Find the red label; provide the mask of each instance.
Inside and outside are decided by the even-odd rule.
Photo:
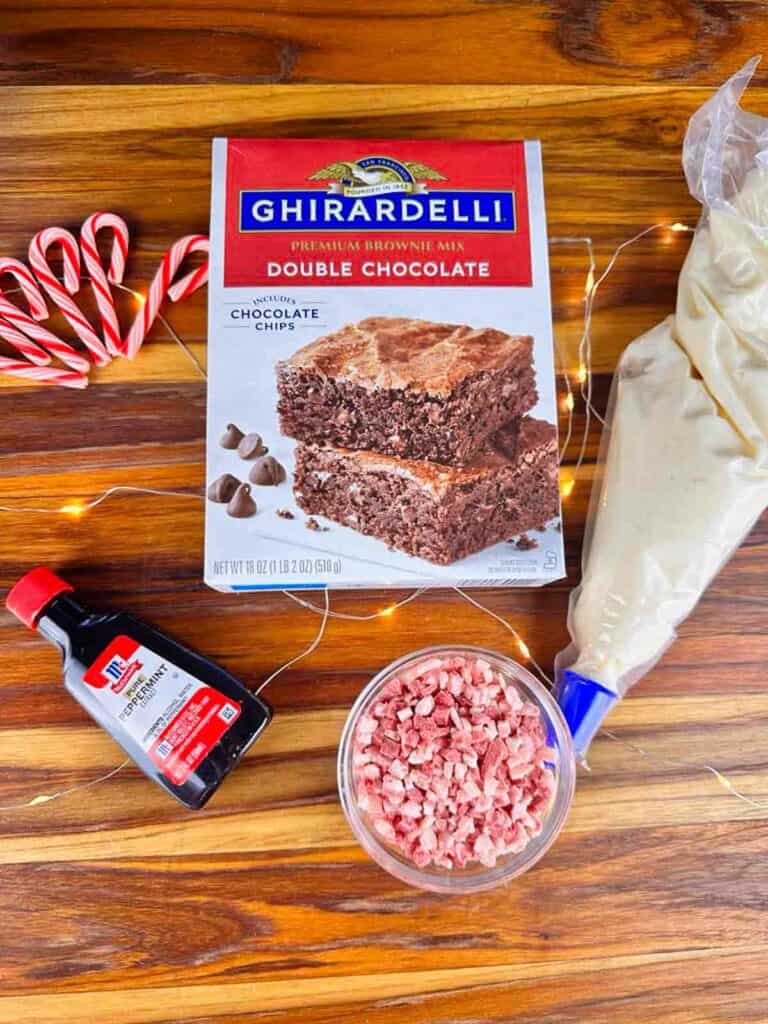
[[[84,681],[95,689],[98,701],[115,722],[115,726],[145,751],[166,777],[177,785],[182,785],[241,714],[240,705],[157,653],[125,635],[118,635],[84,673]]]
[[[182,784],[203,760],[241,713],[240,706],[226,698],[213,688],[205,687],[198,690],[155,741],[148,752],[154,762],[171,781],[178,785]]]
[[[141,646],[128,636],[121,635],[115,638],[105,650],[84,673],[84,680],[93,687],[100,689],[109,686],[113,692],[119,693],[144,666],[138,654]]]
[[[228,140],[224,282],[227,287],[243,286],[330,285],[406,286],[453,285],[530,286],[532,278],[525,151],[523,142],[475,142],[360,140]]]

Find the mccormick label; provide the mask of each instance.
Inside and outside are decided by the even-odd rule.
[[[213,150],[209,295],[207,475],[205,580],[218,590],[344,587],[513,586],[542,584],[565,575],[559,512],[556,410],[546,222],[540,146],[535,142],[372,140],[217,139]]]
[[[478,143],[454,147],[434,142],[377,143],[329,141],[260,143],[260,158],[254,159],[253,142],[230,140],[226,170],[226,225],[225,286],[294,284],[439,285],[462,284],[531,286],[531,263],[526,162],[524,143]]]
[[[121,635],[114,639],[84,674],[84,681],[95,690],[98,701],[150,757],[154,764],[176,785],[182,785],[241,714],[240,706],[216,690],[127,636]]]

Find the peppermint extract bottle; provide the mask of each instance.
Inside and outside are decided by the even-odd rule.
[[[187,807],[196,810],[205,804],[271,719],[271,709],[222,668],[124,612],[97,613],[81,605],[70,584],[45,567],[38,567],[25,574],[8,593],[5,606],[21,621],[37,631],[59,649],[63,661],[64,685],[93,719],[107,731],[146,775]]]

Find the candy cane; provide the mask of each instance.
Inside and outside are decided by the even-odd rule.
[[[105,212],[98,212],[88,217],[81,227],[80,242],[84,263],[91,279],[91,283],[101,318],[103,340],[110,355],[118,355],[121,351],[121,333],[114,301],[109,283],[120,284],[123,279],[129,243],[129,232],[126,224],[118,215]],[[112,246],[108,274],[105,273],[96,244],[96,234],[105,227],[112,230]]]
[[[159,312],[161,304],[166,294],[175,302],[180,300],[205,283],[208,275],[208,262],[186,275],[173,285],[172,280],[185,258],[193,252],[209,252],[208,238],[203,235],[190,235],[180,239],[166,252],[149,288],[146,300],[136,316],[123,344],[123,352],[129,359],[135,357]]]
[[[209,267],[208,258],[204,263],[168,288],[168,296],[174,303],[182,300],[208,282]],[[187,253],[200,252],[209,253],[209,239],[204,236],[197,236],[193,244],[187,249]]]
[[[0,317],[6,326],[2,336],[26,355],[31,362],[43,365],[51,361],[48,352],[75,370],[87,372],[90,368],[89,360],[36,321],[48,317],[47,306],[34,277],[26,265],[12,258],[0,258],[0,275],[7,273],[14,278],[29,304],[29,314],[19,308],[0,291]]]
[[[0,259],[0,274],[6,273],[13,277],[23,294],[29,308],[30,315],[37,321],[46,319],[49,314],[44,298],[30,269],[23,263],[16,259],[6,257]]]
[[[0,336],[14,347],[33,364],[41,366],[48,365],[51,361],[51,356],[27,336],[19,331],[9,323],[0,318]]]
[[[32,365],[24,361],[0,357],[0,372],[39,383],[52,384],[81,389],[87,387],[88,379],[86,375],[53,367]]]
[[[100,366],[110,362],[110,356],[89,322],[70,296],[79,290],[80,278],[80,253],[76,239],[68,230],[58,227],[51,227],[38,232],[31,241],[29,249],[29,261],[37,278],[92,355],[94,364]],[[47,261],[47,251],[53,244],[61,244],[63,254],[64,286],[52,272]]]

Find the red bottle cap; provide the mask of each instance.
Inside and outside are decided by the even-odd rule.
[[[37,567],[22,576],[6,595],[6,607],[21,621],[30,628],[34,628],[41,613],[54,597],[63,592],[72,591],[73,587],[46,567]]]

